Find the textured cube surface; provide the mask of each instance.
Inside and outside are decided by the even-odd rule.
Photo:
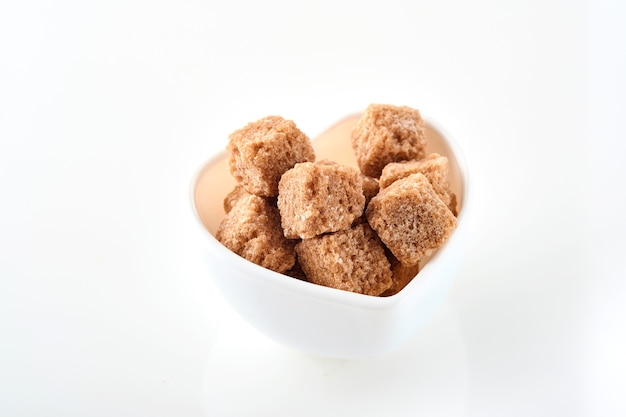
[[[385,188],[395,181],[415,173],[422,173],[429,181],[435,191],[452,212],[456,215],[456,201],[450,188],[449,169],[448,159],[444,156],[434,153],[421,160],[408,161],[391,163],[385,166],[380,177],[380,187]]]
[[[424,158],[425,154],[426,140],[425,136],[424,123],[418,110],[409,107],[378,104],[370,104],[353,129],[351,138],[352,144],[359,167],[365,175],[376,178],[380,176],[383,169],[387,163]]]
[[[224,212],[229,213],[236,203],[241,199],[250,195],[250,193],[245,190],[241,185],[236,185],[232,191],[228,193],[223,202]]]
[[[282,224],[285,236],[289,238],[310,238],[323,233],[348,229],[356,218],[362,215],[364,207],[365,198],[362,190],[362,180],[360,174],[356,168],[339,164],[313,163],[308,162],[298,164],[284,174],[279,184],[278,206],[282,220]]]
[[[293,167],[297,162],[315,161],[315,154],[308,137],[297,128],[294,122],[278,116],[269,116],[254,122],[250,123],[245,127],[234,132],[229,137],[227,148],[230,154],[229,163],[231,173],[240,184],[250,193],[261,196],[276,196],[278,192],[278,183],[283,173]]]
[[[299,262],[309,281],[330,287],[370,295],[379,295],[392,286],[390,263],[385,255],[384,247],[378,237],[367,224],[359,224],[353,228],[304,240],[297,244],[296,248]]]
[[[371,200],[366,211],[366,216],[371,226],[378,234],[380,238],[397,259],[405,265],[416,265],[422,257],[430,254],[437,248],[446,241],[456,225],[456,219],[453,214],[437,195],[427,178],[422,173],[417,173],[396,181],[386,188],[380,191],[378,195]]]
[[[391,266],[392,276],[392,286],[384,292],[381,296],[389,296],[397,294],[400,291],[419,273],[419,263],[410,266],[402,264],[392,255],[388,254],[388,258]]]
[[[240,199],[227,214],[217,230],[216,237],[222,244],[232,251],[248,260],[266,268],[282,273],[293,267],[295,262],[295,252],[294,248],[296,241],[285,238],[282,231],[278,209],[270,204],[267,199],[253,195],[249,195]]]

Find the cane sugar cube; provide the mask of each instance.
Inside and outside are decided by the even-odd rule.
[[[363,214],[365,200],[362,189],[362,182],[359,171],[355,168],[339,164],[333,164],[304,162],[297,164],[283,175],[279,184],[279,192],[277,203],[280,212],[284,234],[288,238],[310,238],[325,233],[349,229],[355,219]]]
[[[456,218],[443,201],[439,197],[426,177],[422,173],[417,173],[396,181],[386,188],[380,191],[378,195],[371,200],[366,211],[366,216],[370,225],[378,234],[380,238],[397,259],[404,265],[415,265],[425,256],[429,255],[446,241],[456,226]]]
[[[351,140],[359,168],[365,175],[376,178],[380,176],[383,169],[388,163],[407,160],[420,159],[425,156],[426,141],[424,123],[418,110],[405,106],[397,106],[381,104],[370,104],[356,124],[351,134]]]
[[[278,209],[270,204],[267,199],[254,195],[250,195],[239,199],[226,215],[218,227],[216,237],[222,244],[235,253],[252,262],[264,267],[283,274],[295,265],[295,248],[296,241],[285,238],[282,231]]]
[[[390,265],[385,253],[384,247],[380,240],[367,224],[360,224],[350,229],[323,235],[303,240],[296,245],[298,260],[305,274],[308,281],[329,287],[369,295],[380,295],[392,286],[392,275]]]
[[[397,180],[408,176],[415,173],[422,173],[429,181],[435,191],[452,212],[456,215],[456,198],[453,199],[453,194],[450,187],[449,168],[448,158],[435,153],[428,155],[425,159],[390,163],[385,166],[379,179],[381,188],[385,188]]]
[[[397,294],[400,291],[418,274],[420,265],[418,263],[414,265],[405,265],[398,261],[392,254],[388,254],[388,258],[391,266],[392,276],[392,286],[380,295],[383,296],[389,296]]]
[[[250,123],[246,126],[232,133],[229,137],[227,148],[230,154],[229,165],[231,173],[234,177],[249,193],[261,196],[272,197],[278,195],[278,183],[283,174],[297,163],[315,160],[315,154],[309,139],[305,134],[298,129],[293,121],[284,119],[279,116],[269,116]]]

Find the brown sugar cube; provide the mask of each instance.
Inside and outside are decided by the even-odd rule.
[[[250,193],[261,196],[275,197],[278,192],[278,183],[283,173],[293,167],[297,162],[315,161],[315,154],[308,137],[297,128],[294,122],[278,116],[269,116],[252,123],[230,134],[227,149],[230,153],[229,164],[231,173],[240,184]]]
[[[348,291],[377,296],[389,288],[392,284],[390,264],[385,254],[384,247],[374,231],[366,224],[360,224],[351,229],[323,235],[301,241],[296,246],[299,262],[309,281],[317,284]]]
[[[321,164],[306,162],[297,164],[283,175],[279,184],[279,192],[277,204],[281,214],[283,231],[287,238],[310,238],[325,233],[349,229],[353,221],[363,213],[365,199],[362,190],[362,182],[358,169],[340,164]]]
[[[294,248],[296,241],[287,239],[284,237],[280,223],[280,215],[277,208],[272,206],[266,199],[253,195],[249,195],[240,199],[232,208],[219,225],[216,237],[222,244],[232,251],[246,259],[259,265],[283,274],[295,264],[295,252]]]
[[[456,225],[456,219],[452,213],[439,197],[426,177],[419,172],[394,182],[372,199],[366,211],[366,216],[370,225],[378,234],[380,238],[397,259],[405,265],[416,265],[422,257],[429,255],[447,240]]]
[[[431,184],[435,191],[452,212],[456,215],[456,198],[452,198],[453,194],[450,187],[449,168],[448,158],[434,153],[421,160],[405,161],[401,162],[391,163],[385,166],[379,179],[381,188],[386,188],[392,183],[397,180],[418,172],[424,174]]]
[[[223,203],[224,213],[229,213],[239,200],[243,198],[254,194],[248,192],[240,185],[236,185],[234,189],[225,197]],[[262,197],[272,206],[276,207],[276,197]]]
[[[234,206],[240,199],[252,195],[244,189],[241,185],[236,185],[234,189],[226,196],[223,202],[223,205],[225,213],[229,213]]]
[[[419,273],[419,263],[409,266],[403,264],[396,259],[392,254],[388,254],[388,258],[391,266],[392,276],[392,286],[380,295],[383,296],[389,296],[397,294],[401,290]]]
[[[371,104],[359,119],[352,132],[351,139],[359,168],[365,175],[376,178],[380,176],[384,166],[391,162],[396,162],[405,160],[422,159],[425,155],[426,140],[425,136],[424,123],[418,110],[405,106],[398,106],[379,104]]]
[[[361,174],[362,184],[363,193],[365,198],[365,205],[369,204],[369,202],[374,196],[378,194],[380,188],[378,179],[374,178]]]

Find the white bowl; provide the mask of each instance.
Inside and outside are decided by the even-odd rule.
[[[416,277],[401,291],[390,297],[374,297],[325,287],[286,276],[261,267],[240,257],[223,246],[214,236],[220,221],[224,217],[223,199],[236,183],[230,175],[225,150],[212,158],[200,169],[193,185],[193,206],[200,225],[206,233],[207,258],[211,277],[225,298],[242,317],[263,333],[282,344],[321,356],[343,358],[361,358],[374,356],[395,350],[411,339],[432,316],[445,299],[455,278],[465,245],[470,193],[467,167],[459,148],[435,123],[426,119],[427,152],[437,152],[449,158],[452,190],[457,194],[458,206],[457,226],[447,242],[424,264]],[[360,115],[354,115],[340,121],[313,141],[317,159],[330,159],[338,162],[356,165],[349,138],[350,131]]]

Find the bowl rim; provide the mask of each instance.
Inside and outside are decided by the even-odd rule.
[[[442,125],[430,117],[422,115],[423,120],[442,137],[456,160],[463,187],[463,205],[457,216],[457,226],[448,239],[436,252],[419,272],[425,279],[412,279],[404,288],[394,295],[384,297],[367,295],[328,287],[297,279],[262,267],[234,253],[220,243],[217,239],[205,226],[198,211],[195,196],[198,181],[205,171],[214,164],[229,156],[225,149],[218,152],[207,159],[195,173],[190,185],[190,202],[195,220],[207,238],[212,250],[218,257],[229,261],[241,264],[241,268],[249,269],[251,274],[255,274],[267,284],[278,287],[284,290],[297,293],[301,296],[306,296],[330,303],[371,310],[389,309],[396,306],[406,300],[410,293],[417,292],[435,278],[430,277],[429,271],[440,259],[445,253],[445,248],[458,239],[460,235],[459,231],[467,222],[466,218],[472,203],[472,195],[470,183],[470,172],[466,158],[457,142]],[[349,115],[336,121],[328,130],[340,122],[361,113],[350,113]]]

